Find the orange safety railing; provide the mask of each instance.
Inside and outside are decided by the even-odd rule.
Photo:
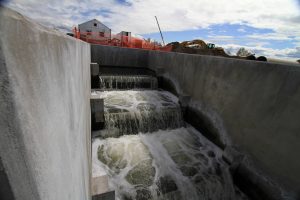
[[[96,32],[81,32],[76,29],[78,28],[74,28],[73,31],[74,37],[81,40],[85,41],[89,43],[102,45],[115,46],[130,48],[137,48],[151,50],[171,51],[172,47],[170,46],[162,46],[161,44],[147,40],[130,36],[126,36],[119,34],[113,35],[115,34],[107,34]]]

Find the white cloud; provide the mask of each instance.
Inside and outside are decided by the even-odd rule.
[[[226,51],[231,53],[231,55],[236,55],[236,52],[242,47],[246,48],[248,50],[252,53],[253,53],[257,56],[265,56],[268,58],[280,58],[286,60],[295,61],[300,58],[300,48],[298,48],[292,49],[294,48],[276,49],[268,48],[260,46],[249,46],[233,44],[225,44],[227,45],[222,45],[222,46]]]
[[[235,43],[237,38],[232,37],[234,36],[226,35],[208,35],[207,38],[206,42],[211,43],[218,43],[222,42],[225,43],[223,42],[230,43]],[[199,37],[196,39],[201,39],[201,37]]]
[[[216,1],[208,0],[162,0],[158,1],[150,0],[127,0],[127,5],[122,5],[113,0],[87,0],[83,1],[79,0],[11,0],[8,4],[9,7],[13,8],[45,25],[65,30],[69,29],[73,26],[93,18],[98,19],[111,28],[115,33],[124,30],[130,31],[134,34],[141,34],[154,32],[158,32],[154,16],[158,17],[162,31],[180,31],[201,28],[208,28],[212,25],[227,23],[245,25],[257,28],[271,29],[275,33],[263,34],[250,34],[247,38],[253,40],[248,43],[249,47],[259,49],[267,55],[282,55],[282,53],[290,53],[286,49],[278,50],[263,47],[262,39],[289,41],[294,37],[293,44],[300,47],[300,8],[296,0],[220,0]],[[208,38],[213,42],[223,41],[229,43],[235,43],[237,39],[230,36],[219,35]],[[245,29],[241,28],[237,31],[243,32]]]
[[[220,39],[221,40],[226,39],[224,40],[233,39],[233,36],[227,35],[209,35],[208,38]]]
[[[236,30],[239,32],[245,32],[247,31],[243,28],[240,28]]]
[[[220,0],[216,1],[206,0],[180,0],[176,1],[172,0],[163,0],[159,1],[147,0],[128,0],[129,6],[117,4],[116,1],[98,0],[79,1],[57,0],[48,1],[44,0],[11,0],[9,5],[42,22],[46,22],[55,26],[71,26],[81,22],[87,20],[87,17],[81,15],[80,12],[90,13],[90,17],[93,17],[97,10],[104,9],[109,10],[113,13],[105,17],[99,15],[95,17],[106,22],[110,26],[117,31],[122,30],[128,30],[140,34],[144,33],[157,32],[154,16],[158,16],[163,31],[175,31],[186,30],[201,27],[207,27],[212,24],[235,23],[246,24],[258,28],[269,28],[281,33],[300,33],[300,25],[298,19],[300,15],[299,5],[298,7],[296,0],[234,0]],[[72,20],[72,16],[78,17],[78,20]]]
[[[267,40],[278,40],[282,41],[291,40],[293,39],[289,37],[290,35],[291,34],[275,33],[266,33],[262,34],[253,34],[245,36],[246,37],[256,39],[262,40],[260,39]]]
[[[246,43],[246,46],[249,46],[262,47],[266,45],[270,45],[270,42],[261,42],[255,41],[253,42],[254,41]]]

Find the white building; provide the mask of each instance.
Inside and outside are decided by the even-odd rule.
[[[110,40],[111,38],[111,29],[99,21],[95,19],[88,21],[78,25],[78,28],[80,32],[80,38],[84,40],[90,39],[97,40]]]

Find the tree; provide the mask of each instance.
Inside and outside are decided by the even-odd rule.
[[[252,55],[252,53],[244,48],[245,47],[241,47],[237,52],[236,55],[240,57],[246,57]]]
[[[300,59],[296,61],[299,63],[300,65]]]

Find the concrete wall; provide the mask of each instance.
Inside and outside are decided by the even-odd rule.
[[[196,111],[210,122],[218,135],[221,145],[235,145],[252,157],[260,169],[293,191],[300,191],[300,159],[298,159],[300,150],[300,68],[296,66],[225,58],[153,51],[147,53],[143,50],[122,49],[115,47],[92,46],[92,56],[93,62],[99,62],[100,64],[121,66],[125,63],[134,67],[147,66],[154,70],[164,68],[163,78],[172,82],[177,94],[192,96],[188,106],[192,110]],[[144,63],[137,63],[132,60],[136,58]],[[141,58],[146,55],[149,58]]]
[[[91,61],[97,63],[101,65],[118,66],[142,67],[147,67],[148,61],[148,53],[149,51],[138,49],[131,49],[123,48],[108,46],[95,45],[91,45]]]
[[[298,159],[300,150],[300,67],[252,61],[230,59],[226,58],[172,53],[149,52],[149,68],[162,67],[166,70],[164,76],[172,80],[178,92],[190,95],[191,99],[189,106],[211,120],[218,131],[223,142],[226,146],[231,143],[251,155],[262,170],[273,177],[277,177],[277,181],[283,184],[294,191],[300,191],[300,160]],[[228,135],[229,140],[226,139]]]
[[[36,200],[40,199],[59,200],[75,199],[79,200],[90,199],[90,171],[91,167],[90,122],[90,45],[53,30],[47,29],[27,19],[12,10],[1,8],[0,13],[0,57],[1,61],[0,70],[0,156],[15,199],[26,200]]]

